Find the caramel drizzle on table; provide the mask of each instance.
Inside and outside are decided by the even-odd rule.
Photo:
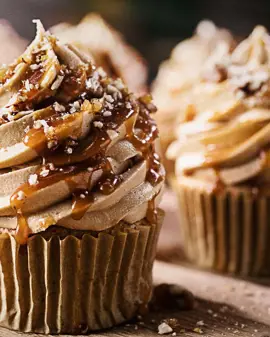
[[[106,130],[116,130],[124,123],[126,127],[126,137],[141,154],[142,160],[147,160],[147,174],[146,179],[153,185],[160,183],[164,177],[159,173],[161,164],[159,158],[155,151],[154,142],[158,135],[156,124],[150,116],[150,112],[154,112],[156,108],[152,105],[150,96],[143,96],[139,101],[135,102],[130,94],[125,90],[121,90],[122,98],[114,104],[111,116],[103,116],[102,112],[96,113],[95,120],[102,123],[102,128],[92,127],[89,135],[81,141],[72,154],[66,154],[63,150],[65,143],[61,143],[55,148],[48,150],[47,145],[48,140],[43,129],[30,129],[24,140],[25,144],[35,150],[43,160],[43,164],[37,173],[38,177],[38,183],[31,186],[28,182],[20,186],[13,194],[10,201],[12,207],[16,210],[18,222],[16,240],[22,244],[26,243],[29,233],[27,218],[28,214],[24,214],[23,210],[24,200],[18,200],[17,195],[20,190],[28,198],[38,190],[63,180],[67,183],[72,194],[72,218],[81,219],[94,200],[94,192],[99,192],[107,195],[113,193],[122,181],[122,176],[114,173],[105,153],[111,141]],[[65,78],[61,86],[64,90],[66,96],[78,99],[83,102],[85,99],[100,98],[106,90],[106,80],[99,78],[101,85],[97,94],[88,90],[80,84],[76,86],[78,74],[84,81],[96,71],[94,67],[84,73],[81,68]],[[45,119],[48,125],[57,128],[64,129],[66,121],[62,119],[61,113],[56,113]],[[79,186],[73,181],[73,177],[90,167],[88,183],[83,186]],[[152,222],[156,222],[155,198],[149,202],[147,219]],[[90,186],[93,173],[98,170],[102,170],[102,176],[90,192]],[[55,168],[45,177],[41,176],[39,172],[52,163]],[[68,116],[69,120],[78,119],[82,122],[82,113],[75,113]]]

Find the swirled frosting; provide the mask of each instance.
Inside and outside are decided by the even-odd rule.
[[[145,217],[154,222],[155,208],[160,198],[164,177],[163,168],[155,151],[155,141],[158,134],[156,126],[149,114],[156,110],[148,95],[137,100],[128,90],[119,79],[112,81],[101,68],[96,68],[86,56],[70,45],[63,44],[45,30],[37,20],[37,34],[35,39],[21,56],[11,65],[0,69],[0,200],[0,227],[9,230],[16,230],[18,242],[24,242],[29,234],[43,231],[50,226],[56,224],[74,229],[102,231],[117,224],[121,220],[133,223]]]
[[[203,21],[199,23],[193,36],[177,44],[174,48],[169,59],[163,62],[159,68],[159,71],[153,85],[153,95],[156,103],[159,109],[156,118],[160,126],[160,131],[163,132],[163,125],[169,124],[171,128],[176,121],[183,121],[184,115],[182,107],[186,103],[188,94],[191,88],[205,77],[215,77],[218,75],[208,71],[211,65],[216,62],[234,46],[234,41],[229,31],[217,27],[210,21]],[[168,131],[166,127],[165,132]]]
[[[192,100],[193,120],[179,124],[177,131],[177,140],[168,148],[167,157],[176,159],[176,172],[178,176],[189,175],[200,178],[202,182],[215,183],[217,179],[226,185],[262,185],[269,184],[270,178],[270,140],[269,136],[270,128],[270,37],[265,28],[259,26],[255,28],[251,35],[239,44],[234,51],[228,54],[218,66],[218,70],[224,75],[216,81],[207,81],[195,86],[191,94]]]
[[[78,23],[80,24],[74,26],[67,23],[61,23],[51,28],[51,31],[64,42],[73,44],[74,45],[92,57],[96,64],[104,69],[110,77],[121,77],[127,85],[129,89],[136,93],[145,93],[147,77],[147,68],[143,59],[138,52],[126,43],[121,35],[112,27],[105,22],[100,15],[94,13],[90,13]]]

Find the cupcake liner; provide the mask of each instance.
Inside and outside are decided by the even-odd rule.
[[[152,267],[155,255],[157,241],[163,217],[163,211],[158,210],[158,224],[150,224],[143,220],[133,225],[122,225],[108,231],[99,233],[88,233],[78,236],[76,232],[71,230],[68,235],[58,235],[57,231],[53,234],[37,234],[29,238],[27,245],[18,245],[13,236],[9,234],[0,234],[0,325],[12,329],[26,332],[49,333],[80,333],[107,328],[121,323],[134,317],[140,308],[148,303],[151,297],[152,285]]]
[[[199,185],[200,182],[193,179],[183,177],[180,182],[174,182],[175,190],[178,196],[180,212],[181,225],[184,242],[184,247],[187,257],[194,263],[201,267],[206,268],[213,269],[217,271],[242,276],[270,276],[270,247],[268,243],[270,242],[270,196],[264,195],[254,195],[252,188],[229,187],[220,192],[211,192]]]

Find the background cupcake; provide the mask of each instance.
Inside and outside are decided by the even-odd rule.
[[[234,44],[233,38],[227,30],[217,28],[211,21],[202,21],[197,27],[194,36],[178,44],[173,50],[169,59],[163,62],[159,68],[159,71],[153,85],[153,95],[159,109],[155,117],[159,127],[160,132],[161,152],[163,155],[165,167],[169,177],[174,171],[174,161],[166,158],[165,153],[170,143],[175,139],[175,135],[174,131],[176,123],[192,118],[194,112],[191,105],[187,112],[186,106],[189,101],[189,92],[193,86],[202,80],[202,74],[209,77],[207,64],[211,54],[215,49],[216,53],[213,57],[218,58],[231,48]]]
[[[222,63],[213,63],[213,71],[223,74],[217,82],[205,82],[195,87],[192,93],[194,116],[193,120],[180,124],[178,130],[178,139],[168,148],[168,157],[176,160],[176,176],[174,188],[178,195],[186,252],[190,259],[200,266],[211,268],[220,271],[244,275],[270,275],[269,244],[269,223],[270,219],[269,208],[269,113],[270,63],[269,35],[263,27],[257,27],[249,37],[237,46],[235,50],[224,57]]]
[[[154,143],[157,137],[157,128],[149,114],[156,110],[148,96],[136,99],[123,84],[121,80],[112,80],[101,68],[97,68],[73,46],[63,44],[43,29],[41,23],[37,22],[38,28],[36,38],[21,57],[13,64],[1,68],[1,74],[0,165],[1,170],[0,207],[0,264],[3,276],[1,284],[1,317],[0,324],[5,327],[31,332],[52,333],[76,333],[111,327],[133,317],[150,300],[152,287],[152,268],[158,236],[163,214],[157,207],[161,196],[164,177],[164,170],[155,151]]]
[[[1,45],[0,64],[4,63],[8,63],[12,62],[16,58],[23,52],[27,45],[27,41],[21,37],[20,37],[7,20],[1,19],[0,20],[0,39]]]
[[[55,26],[50,29],[56,36],[60,38],[63,42],[72,43],[85,52],[112,77],[116,78],[120,76],[133,92],[142,93],[146,91],[147,68],[143,59],[136,50],[127,44],[119,32],[118,32],[105,22],[99,14],[92,13],[84,17],[78,25],[72,25],[65,23],[61,23]]]

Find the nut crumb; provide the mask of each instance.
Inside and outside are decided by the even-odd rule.
[[[106,111],[102,114],[106,117],[108,117],[112,115],[111,111],[107,111],[109,110]]]
[[[110,95],[104,95],[104,99],[110,103],[113,103],[114,101],[113,97]]]
[[[129,102],[126,103],[126,108],[129,109],[133,108],[132,107],[131,103]]]
[[[38,180],[38,178],[37,174],[31,174],[28,179],[28,181],[31,186],[37,184]]]
[[[125,87],[122,80],[118,78],[118,79],[114,81],[115,87],[119,90],[121,90],[125,88]]]
[[[107,74],[106,73],[103,69],[104,68],[99,67],[98,66],[97,71],[101,77],[106,77]]]
[[[65,111],[65,107],[57,102],[56,101],[53,105],[55,111],[58,112],[64,112]]]
[[[26,197],[25,193],[22,191],[18,191],[17,196],[17,200],[21,200],[20,201],[25,199]]]
[[[107,86],[107,92],[110,94],[112,94],[118,91],[117,88],[110,84]]]
[[[205,325],[204,321],[200,320],[202,321],[199,321],[195,324],[199,326],[204,326]]]
[[[173,332],[173,329],[166,323],[165,322],[161,323],[158,327],[158,334],[163,335],[163,334],[167,334]]]
[[[44,177],[48,176],[50,171],[47,169],[45,169],[40,172],[40,176]]]
[[[201,334],[203,334],[203,330],[200,328],[197,327],[192,330],[195,332]]]
[[[39,64],[31,64],[30,67],[32,70],[36,70],[41,67],[40,66]]]
[[[81,107],[80,103],[79,101],[75,101],[75,102],[70,104],[71,108],[70,109],[70,113],[74,113],[79,111]]]
[[[66,150],[66,151],[68,154],[72,154],[73,153],[73,149],[70,147],[69,146]]]
[[[94,126],[98,128],[102,128],[103,127],[103,123],[99,121],[95,121],[94,123],[93,121]]]

